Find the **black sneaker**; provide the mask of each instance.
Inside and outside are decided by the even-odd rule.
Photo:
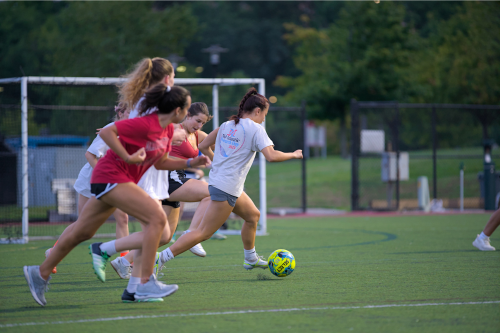
[[[163,298],[153,298],[145,300],[136,300],[135,297],[135,293],[131,293],[126,290],[128,289],[125,289],[121,297],[122,301],[122,302],[126,303],[141,302],[163,302]]]
[[[89,253],[92,257],[92,265],[95,273],[100,281],[105,282],[106,275],[105,272],[107,262],[110,257],[106,252],[101,251],[100,246],[102,242],[98,243],[94,243],[89,246]]]

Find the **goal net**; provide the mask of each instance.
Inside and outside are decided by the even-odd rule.
[[[72,188],[82,167],[87,163],[85,151],[96,135],[96,129],[101,128],[112,121],[117,97],[117,84],[124,82],[121,78],[66,77],[21,77],[0,79],[0,180],[0,243],[24,243],[30,240],[56,239],[68,225],[77,219],[78,195]],[[251,85],[256,86],[260,94],[265,94],[265,79],[225,79],[176,79],[176,84],[190,88],[193,101],[203,101],[210,105],[214,119],[203,129],[209,132],[226,119],[219,117],[219,89],[223,94],[225,89],[240,89],[242,96]],[[258,235],[266,235],[266,186],[265,159],[261,155],[258,159],[259,171],[259,198],[253,198],[262,213],[259,223]],[[113,237],[115,233],[115,224],[112,218],[98,230],[97,237]],[[230,228],[222,232],[228,234],[237,234],[242,223],[235,219],[234,223],[229,223]],[[128,227],[131,233],[140,230],[140,225],[132,217]],[[186,205],[185,216],[189,218],[196,205]],[[188,222],[182,222],[180,228],[188,226]]]

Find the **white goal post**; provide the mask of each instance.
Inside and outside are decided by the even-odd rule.
[[[21,85],[21,147],[22,165],[21,169],[22,177],[22,238],[15,240],[6,240],[11,243],[25,243],[29,242],[28,231],[29,226],[28,195],[29,186],[28,181],[28,84],[59,85],[106,85],[111,86],[124,82],[124,78],[73,77],[54,77],[32,76],[0,79],[0,84],[13,84],[17,83]],[[265,80],[261,78],[175,78],[176,85],[212,85],[213,129],[219,128],[219,86],[248,85],[246,84],[258,85],[258,92],[265,96]],[[259,208],[261,212],[257,235],[267,235],[267,218],[266,213],[267,209],[266,194],[266,160],[262,153],[259,153]],[[230,234],[239,234],[239,230],[221,230],[221,233]],[[264,122],[261,126],[265,126]]]

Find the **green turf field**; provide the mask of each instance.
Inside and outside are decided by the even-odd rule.
[[[295,272],[287,278],[276,278],[267,271],[245,271],[242,266],[243,258],[241,241],[237,235],[222,241],[208,240],[204,244],[209,256],[200,259],[188,252],[169,262],[161,280],[179,284],[179,290],[162,303],[123,304],[119,299],[127,281],[118,278],[109,264],[106,284],[99,282],[92,271],[86,243],[79,246],[58,267],[58,274],[54,275],[47,296],[48,305],[43,309],[32,299],[22,273],[22,266],[39,264],[43,259],[45,250],[52,242],[34,242],[24,245],[0,245],[1,272],[0,332],[148,332],[152,331],[191,332],[353,332],[500,332],[500,252],[480,252],[470,245],[490,216],[486,214],[468,215],[370,217],[347,217],[269,220],[269,236],[257,237],[257,251],[267,257],[274,249],[285,248],[295,255],[297,264]],[[500,247],[499,231],[491,238],[493,246]],[[25,323],[30,325],[8,327]]]

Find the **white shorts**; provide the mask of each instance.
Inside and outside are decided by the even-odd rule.
[[[86,163],[83,168],[82,168],[74,185],[74,190],[75,188],[76,192],[89,199],[92,195],[90,191],[91,187],[90,186],[90,182],[92,174],[93,169],[90,165],[89,163]]]
[[[169,198],[168,190],[169,186],[168,171],[166,170],[158,170],[153,166],[151,166],[142,177],[138,183],[138,186],[142,188],[150,197],[157,200],[161,200]]]

